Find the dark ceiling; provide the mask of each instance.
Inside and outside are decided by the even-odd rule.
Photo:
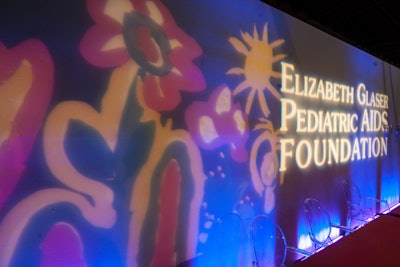
[[[342,1],[338,0],[334,1],[330,0],[262,0],[262,1],[330,34],[383,60],[400,68],[400,1],[396,0],[365,0],[361,2],[348,0]]]

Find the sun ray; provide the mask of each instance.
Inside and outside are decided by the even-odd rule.
[[[281,77],[281,73],[279,72],[272,71],[271,73],[271,77],[278,78],[280,78]]]
[[[281,96],[278,90],[269,82],[268,82],[266,86],[266,87],[270,92],[276,99],[280,99]]]
[[[264,43],[268,43],[268,27],[267,29],[268,23],[265,23],[263,30],[263,37],[262,42]],[[271,47],[273,48],[272,45]]]
[[[256,25],[254,25],[253,30],[253,40],[259,40],[259,36],[257,30]]]
[[[237,51],[246,56],[248,55],[248,49],[246,47],[241,41],[234,37],[230,37],[232,38],[229,38],[229,41]]]
[[[252,43],[252,39],[253,37],[247,32],[241,32],[241,35],[245,43],[249,45]]]
[[[285,41],[286,40],[280,39],[278,40],[277,40],[271,43],[270,46],[272,48],[278,47],[278,46],[282,45]]]
[[[263,112],[266,116],[267,117],[269,116],[270,112],[270,110],[266,101],[265,97],[263,93],[263,91],[259,90],[257,91],[258,95],[259,103],[261,108]]]
[[[280,60],[286,57],[286,55],[284,54],[280,54],[275,56],[274,55],[273,62],[281,61]]]
[[[244,70],[243,69],[238,67],[234,67],[227,71],[227,74],[239,74],[237,75],[241,74],[244,74]]]
[[[233,91],[233,95],[236,95],[249,88],[250,86],[250,85],[247,80],[245,80],[237,86]]]
[[[250,112],[250,111],[254,98],[256,91],[257,90],[251,90],[248,96],[246,103],[245,111],[248,115]]]

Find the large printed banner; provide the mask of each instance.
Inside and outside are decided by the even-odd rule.
[[[237,247],[231,239],[223,240],[225,261],[251,267],[253,262],[248,235],[249,223],[258,214],[266,215],[282,227],[291,245],[306,248],[310,244],[302,207],[305,197],[316,197],[329,207],[334,220],[342,220],[343,208],[336,200],[335,179],[342,174],[361,184],[364,192],[394,201],[398,198],[398,179],[397,154],[384,130],[391,122],[391,105],[397,101],[392,98],[387,74],[398,75],[399,70],[362,51],[340,41],[256,0],[149,1],[139,0],[88,0],[22,1],[16,0],[2,5],[0,12],[0,177],[0,266],[174,266],[202,255],[212,267],[219,259],[216,233],[225,215],[234,213],[240,216],[244,228],[229,228],[232,232],[245,231]],[[267,257],[258,263],[271,264],[275,257]]]
[[[345,164],[352,161],[361,161],[371,158],[377,158],[387,156],[388,142],[388,137],[380,134],[388,125],[388,96],[383,94],[368,90],[363,82],[353,86],[299,74],[295,72],[295,65],[282,62],[282,86],[281,91],[286,97],[281,99],[281,131],[287,133],[291,127],[299,138],[281,138],[281,152],[280,171],[286,171],[289,158],[294,160],[298,168],[306,169],[312,166],[321,167],[334,164]],[[314,101],[324,102],[328,106],[314,108]]]

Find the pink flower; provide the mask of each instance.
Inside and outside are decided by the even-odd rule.
[[[154,110],[159,111],[171,110],[177,106],[181,100],[180,91],[198,92],[205,89],[205,83],[203,75],[193,61],[202,54],[202,50],[196,41],[176,25],[174,19],[167,8],[160,1],[126,0],[117,1],[109,0],[88,0],[87,4],[89,12],[96,24],[87,31],[81,42],[81,53],[91,64],[102,67],[114,67],[119,66],[132,59],[146,71],[143,79],[144,97],[147,105]]]
[[[247,160],[247,152],[245,147],[249,133],[246,113],[242,111],[239,104],[233,104],[232,93],[229,88],[224,85],[218,88],[212,93],[208,102],[194,102],[187,110],[185,116],[186,121],[189,130],[197,144],[204,149],[212,150],[225,144],[230,146],[232,158],[238,162],[243,162]]]

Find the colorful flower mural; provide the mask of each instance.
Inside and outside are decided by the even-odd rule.
[[[233,1],[117,0],[51,1],[36,4],[15,0],[0,10],[0,22],[6,21],[8,26],[0,32],[0,267],[44,266],[176,266],[198,262],[197,266],[212,266],[235,262],[245,267],[254,265],[249,234],[250,221],[258,214],[268,215],[275,223],[283,218],[294,244],[298,235],[297,223],[302,194],[319,190],[308,187],[308,175],[293,169],[279,172],[282,139],[281,122],[281,60],[296,61],[290,50],[293,42],[287,28],[285,15],[257,1]],[[231,252],[219,257],[221,247]],[[240,219],[229,225],[224,218]],[[233,239],[227,231],[239,231]]]
[[[95,105],[74,99],[61,101],[50,109],[44,124],[42,139],[45,164],[57,185],[39,189],[28,194],[5,213],[0,230],[0,241],[8,244],[1,260],[1,266],[11,266],[18,254],[18,249],[28,233],[34,229],[35,219],[47,210],[68,210],[72,208],[78,212],[72,217],[57,216],[42,229],[45,237],[39,244],[41,252],[37,262],[41,266],[62,262],[78,266],[90,264],[84,259],[94,244],[89,244],[80,226],[83,220],[88,226],[113,232],[117,225],[126,225],[120,232],[126,235],[125,259],[119,260],[127,266],[172,266],[196,256],[199,252],[197,244],[200,234],[201,210],[204,206],[206,181],[204,160],[201,150],[213,151],[227,147],[232,160],[246,165],[248,159],[247,144],[250,132],[246,114],[233,98],[241,89],[232,90],[223,83],[210,94],[208,101],[193,101],[184,111],[186,127],[175,128],[176,118],[164,113],[173,111],[182,103],[182,94],[195,94],[206,89],[206,81],[200,69],[194,61],[202,56],[202,50],[199,44],[179,27],[170,11],[159,1],[99,1],[87,0],[87,10],[94,22],[84,34],[80,43],[80,53],[93,67],[110,69],[110,79],[99,101]],[[7,61],[15,67],[2,74],[7,81],[1,92],[13,96],[6,88],[13,86],[20,91],[13,91],[15,103],[2,125],[2,144],[9,139],[18,140],[11,123],[17,121],[15,116],[26,99],[38,105],[38,97],[26,97],[33,80],[43,88],[43,80],[48,80],[46,86],[51,89],[52,67],[50,58],[38,42],[30,41],[19,47],[29,47],[44,55],[50,63],[40,65],[41,74],[37,80],[30,68],[35,69],[35,61],[29,61],[29,53],[23,54],[21,48],[12,53],[20,63],[3,52]],[[122,164],[135,164],[121,175],[121,163],[111,164],[111,171],[93,171],[100,157],[110,160],[135,155],[138,151],[131,152],[124,144],[134,144],[133,150],[141,143],[141,160]],[[256,32],[253,39],[242,32],[244,39],[255,47],[270,47],[265,33],[260,41]],[[1,194],[3,201],[11,194],[23,169],[17,166],[13,184],[3,189],[8,191]],[[130,188],[121,202],[117,201],[116,181]],[[248,85],[259,92],[261,102],[261,86],[273,91],[273,87],[268,81],[270,75],[276,75],[272,72],[267,77],[265,86],[252,82]],[[237,39],[231,37],[230,41],[238,51],[249,58],[262,50],[251,53],[241,49]],[[83,133],[91,142],[80,148],[75,144]],[[42,110],[34,126],[38,131],[46,105],[41,105]],[[232,211],[244,195],[233,196]],[[50,245],[56,244],[55,239],[71,245],[64,247]],[[245,68],[247,82],[251,80],[250,72]],[[232,68],[227,74],[243,73]],[[18,150],[15,146],[10,150],[15,154]],[[249,96],[247,112],[252,101]],[[23,155],[28,156],[29,145]],[[140,129],[140,135],[131,129]],[[83,152],[89,159],[79,156]],[[280,55],[272,60],[278,62]],[[14,81],[25,82],[14,85]],[[264,103],[263,110],[269,109]],[[32,131],[32,141],[36,138]],[[0,162],[6,165],[5,159]]]

